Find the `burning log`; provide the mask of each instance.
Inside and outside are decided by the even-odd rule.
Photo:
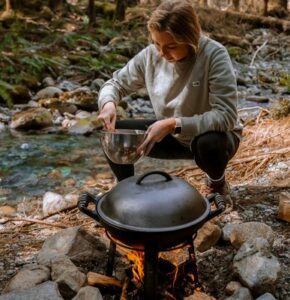
[[[128,278],[126,275],[122,289],[122,291],[121,295],[120,300],[127,300],[127,292],[130,282],[129,276]]]
[[[123,286],[121,282],[115,278],[103,275],[98,273],[92,272],[88,272],[87,275],[87,281],[88,285],[102,287],[114,287],[118,289],[122,289]]]

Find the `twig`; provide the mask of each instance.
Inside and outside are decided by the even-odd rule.
[[[36,223],[44,225],[52,226],[53,227],[68,228],[67,226],[62,224],[56,223],[51,223],[40,220],[28,218],[11,218],[6,220],[8,221],[6,222],[20,221],[27,222]]]
[[[130,281],[129,277],[126,276],[125,279],[122,289],[122,294],[121,292],[120,300],[127,300],[127,292]]]
[[[270,113],[270,111],[269,110],[262,107],[257,106],[253,106],[251,107],[247,107],[239,109],[238,108],[238,112],[246,111],[251,110],[257,109],[267,112],[269,115]]]
[[[250,67],[254,65],[253,64],[258,52],[267,44],[268,40],[267,40],[259,47],[258,47],[254,54],[250,64]]]

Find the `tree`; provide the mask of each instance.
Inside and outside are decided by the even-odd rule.
[[[125,19],[125,14],[127,6],[127,0],[116,0],[116,7],[115,14],[114,18],[117,20],[122,21]]]
[[[238,0],[233,0],[233,4],[234,8],[235,11],[239,11],[240,7],[240,1]]]
[[[95,23],[96,15],[95,4],[94,0],[89,0],[88,9],[89,22],[91,25]]]
[[[264,0],[264,12],[263,13],[265,17],[268,13],[268,4],[269,0]]]

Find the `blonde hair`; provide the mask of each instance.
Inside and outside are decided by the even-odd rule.
[[[198,42],[201,34],[201,30],[197,15],[196,14],[192,5],[191,1],[187,0],[164,0],[156,9],[152,14],[148,22],[147,26],[149,31],[155,30],[161,32],[165,31],[171,34],[177,43],[182,43],[187,44],[193,48],[196,51],[198,47]]]

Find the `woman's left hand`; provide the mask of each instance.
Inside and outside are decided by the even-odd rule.
[[[137,149],[138,153],[144,153],[144,155],[148,155],[148,154],[151,150],[156,142],[160,142],[165,136],[173,132],[176,124],[176,122],[174,118],[170,118],[168,119],[160,120],[155,122],[151,125],[148,128],[146,132],[145,138],[142,144]]]

